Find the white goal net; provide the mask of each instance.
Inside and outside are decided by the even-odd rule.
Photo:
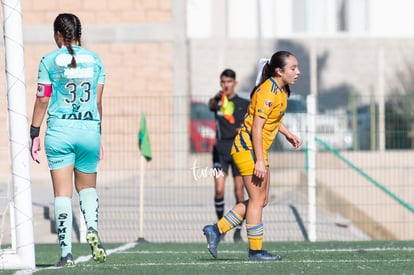
[[[24,58],[22,24],[21,5],[20,0],[2,0],[3,17],[5,72],[8,93],[3,95],[4,100],[0,100],[0,104],[4,111],[1,117],[0,138],[1,168],[0,213],[1,217],[0,252],[0,269],[35,269],[31,193],[30,173],[28,147],[28,133],[24,70]]]

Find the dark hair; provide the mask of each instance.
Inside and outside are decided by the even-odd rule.
[[[67,49],[72,57],[71,63],[67,65],[73,68],[77,65],[74,57],[74,53],[71,42],[74,40],[78,42],[80,47],[81,43],[81,23],[79,19],[76,15],[67,13],[62,13],[57,16],[54,22],[54,33],[60,32],[62,35],[64,40],[64,44]]]
[[[236,75],[235,71],[234,71],[231,69],[226,69],[220,74],[220,78],[224,76],[227,77],[231,78],[236,79]]]
[[[262,72],[261,78],[259,84],[255,86],[250,95],[251,98],[253,94],[260,85],[265,82],[268,78],[273,77],[274,77],[276,73],[275,69],[277,68],[284,69],[284,68],[286,64],[286,60],[288,57],[293,55],[293,54],[287,51],[279,51],[275,53],[274,53],[271,58],[264,66]],[[290,90],[289,85],[285,85],[288,97],[290,96]]]

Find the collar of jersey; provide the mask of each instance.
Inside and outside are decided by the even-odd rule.
[[[280,90],[282,93],[284,90],[280,88],[280,87],[277,83],[275,79],[272,78],[274,77],[271,77],[269,78],[272,83],[276,86],[276,89]]]

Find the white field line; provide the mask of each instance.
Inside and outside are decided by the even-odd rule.
[[[139,244],[136,242],[130,242],[113,249],[110,249],[106,250],[107,254],[107,256],[114,253],[119,253],[132,248]],[[34,270],[20,270],[14,273],[14,275],[28,275],[38,271],[50,269],[59,269],[62,267],[58,267],[50,266],[52,267],[41,268],[37,268]],[[89,261],[92,257],[91,255],[86,255],[88,256],[81,256],[76,259],[75,260],[75,264],[76,264]]]
[[[270,251],[268,252],[287,253],[297,253],[316,252],[321,253],[344,252],[348,252],[361,253],[366,252],[397,251],[414,251],[414,247],[403,247],[399,248],[385,247],[379,247],[375,248],[352,248],[330,249],[312,249],[290,250],[284,250]],[[205,254],[204,251],[169,251],[164,250],[160,251],[138,250],[140,251],[121,251],[118,253],[133,254]],[[233,250],[219,250],[219,253],[234,254],[247,253],[247,250],[239,250],[241,251]]]

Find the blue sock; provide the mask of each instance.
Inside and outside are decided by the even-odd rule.
[[[98,229],[98,217],[99,201],[98,196],[96,190],[96,188],[84,188],[86,189],[82,189],[79,193],[80,205],[81,210],[83,214],[87,229],[91,228],[97,231]]]
[[[61,256],[64,257],[68,254],[72,252],[72,223],[73,219],[72,212],[72,204],[71,206],[72,199],[69,197],[55,197],[54,202],[54,210],[56,226],[56,230],[58,235],[58,242],[61,249]]]

